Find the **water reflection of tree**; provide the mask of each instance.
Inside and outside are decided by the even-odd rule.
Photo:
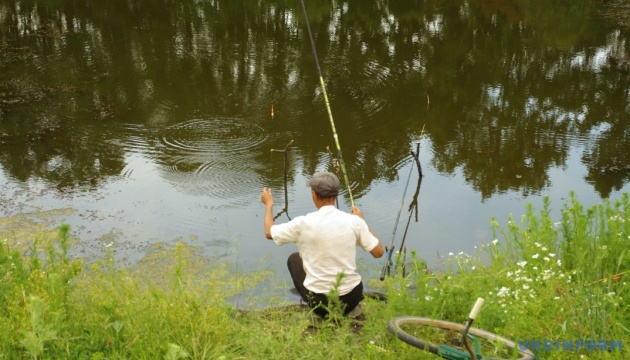
[[[309,1],[308,8],[344,152],[359,197],[375,179],[395,180],[397,173],[395,166],[407,155],[409,145],[426,122],[435,157],[433,165],[442,172],[460,171],[484,199],[503,191],[539,192],[549,184],[548,169],[565,166],[572,139],[585,136],[605,122],[611,126],[604,135],[590,143],[583,160],[589,170],[588,179],[603,196],[628,181],[628,159],[618,154],[628,153],[628,137],[622,129],[627,119],[627,79],[604,74],[594,65],[600,50],[625,40],[626,34],[610,39],[611,30],[587,20],[586,2],[577,1],[566,7],[512,1],[497,8],[485,1],[442,3],[395,0],[388,2],[350,1],[331,6],[330,1]],[[313,140],[313,134],[329,135],[317,77],[297,3],[220,0],[214,2],[116,1],[91,2],[30,0],[0,4],[0,46],[15,49],[27,48],[32,56],[14,59],[36,73],[23,72],[1,58],[0,66],[12,69],[13,76],[26,75],[30,82],[55,91],[44,92],[43,101],[22,92],[24,103],[4,102],[3,109],[12,111],[0,125],[0,132],[14,141],[29,141],[49,132],[68,140],[39,142],[42,146],[4,146],[0,162],[20,180],[34,175],[60,182],[81,181],[121,171],[124,151],[103,140],[103,123],[134,123],[152,127],[166,126],[203,112],[219,115],[237,114],[261,121],[272,100],[282,109],[317,109],[288,120],[267,126],[280,146],[293,138],[299,146],[304,172],[312,172],[321,165],[322,153],[332,140],[326,136]],[[93,166],[104,162],[90,151],[97,143],[112,165],[105,168]],[[63,181],[48,168],[56,163],[69,164]],[[568,58],[567,48],[579,54],[582,59]],[[5,75],[0,75],[0,86],[10,84]],[[260,154],[259,161],[268,161],[266,152]],[[584,104],[595,105],[585,112]],[[38,103],[32,113],[26,109]]]
[[[630,97],[630,79],[628,75],[628,70],[608,63],[603,72],[596,74],[596,82],[603,84],[597,87],[598,91],[593,96],[589,114],[579,126],[582,133],[594,133],[586,147],[582,160],[588,167],[587,181],[592,184],[602,197],[608,197],[613,190],[620,190],[630,179],[630,134],[628,127],[630,120],[630,115],[628,111],[623,112],[614,111],[618,109],[628,108],[628,101]],[[621,56],[614,53],[608,56]]]

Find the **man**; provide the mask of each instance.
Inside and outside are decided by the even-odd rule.
[[[298,246],[299,252],[290,255],[287,264],[294,284],[304,301],[321,317],[327,317],[328,294],[333,290],[340,274],[342,278],[337,289],[341,303],[344,307],[344,315],[351,313],[363,298],[363,286],[360,275],[356,271],[356,247],[359,246],[376,258],[381,257],[384,252],[382,244],[366,223],[361,210],[354,205],[351,209],[351,214],[340,211],[334,206],[340,187],[338,176],[329,172],[317,172],[307,184],[311,189],[313,202],[318,210],[303,216],[297,217],[287,223],[274,225],[273,214],[273,198],[269,188],[264,188],[261,195],[261,200],[265,206],[264,228],[267,239],[272,239],[278,245],[294,242]]]

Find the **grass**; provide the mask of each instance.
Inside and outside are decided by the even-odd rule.
[[[630,296],[630,202],[627,194],[617,201],[607,201],[585,210],[572,193],[562,209],[562,218],[555,221],[551,218],[549,200],[537,212],[530,206],[518,222],[511,217],[504,227],[493,219],[490,224],[494,237],[472,254],[450,254],[441,269],[429,272],[415,253],[406,264],[406,273],[387,278],[383,285],[388,297],[387,303],[367,299],[362,306],[367,318],[358,332],[354,322],[346,318],[326,323],[314,336],[302,333],[310,322],[307,311],[283,301],[278,302],[272,293],[261,295],[269,299],[252,299],[251,309],[234,309],[227,299],[269,279],[266,272],[242,274],[231,272],[228,264],[210,262],[195,255],[194,249],[179,244],[151,262],[134,269],[117,269],[111,255],[89,266],[69,257],[69,226],[63,225],[54,239],[36,239],[26,251],[11,247],[7,239],[0,244],[0,359],[401,359],[436,358],[398,340],[387,331],[387,322],[395,316],[412,315],[464,323],[476,297],[485,297],[485,304],[474,325],[513,340],[530,341],[573,341],[596,340],[621,341],[625,349],[608,351],[583,349],[570,351],[535,349],[538,358],[553,359],[577,358],[616,359],[628,357],[630,344],[630,308],[626,305]],[[256,304],[265,300],[287,306],[257,310]]]

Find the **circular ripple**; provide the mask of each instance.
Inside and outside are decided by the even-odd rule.
[[[184,152],[194,152],[208,154],[237,152],[254,148],[263,143],[266,139],[267,135],[264,129],[251,121],[234,118],[217,118],[215,119],[196,119],[172,126],[166,129],[160,137],[160,141],[168,150],[172,150]]]
[[[226,240],[208,240],[203,242],[203,250],[206,256],[222,258],[222,257],[226,257],[232,253],[233,244]]]
[[[213,207],[229,207],[251,203],[256,199],[263,185],[260,179],[260,173],[264,171],[264,167],[252,165],[256,163],[254,155],[247,153],[240,153],[227,156],[211,155],[201,156],[197,154],[192,154],[169,159],[169,164],[162,164],[162,176],[180,190],[189,194],[210,196],[215,200]]]

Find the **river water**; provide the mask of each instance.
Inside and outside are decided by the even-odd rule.
[[[158,1],[154,0],[70,1],[3,1],[0,5],[0,211],[2,237],[18,239],[16,224],[53,226],[67,222],[78,239],[76,254],[91,259],[102,257],[111,248],[121,263],[132,265],[157,244],[171,246],[179,240],[197,248],[200,254],[228,261],[243,270],[271,269],[286,281],[285,259],[296,247],[277,247],[263,237],[261,191],[265,185],[273,189],[279,222],[315,210],[305,184],[312,172],[329,169],[338,157],[300,2],[217,0]],[[406,247],[434,266],[448,253],[470,252],[491,240],[490,218],[505,224],[510,213],[518,219],[529,202],[540,208],[544,196],[549,196],[556,217],[571,189],[586,206],[628,192],[630,175],[630,60],[626,43],[629,38],[628,14],[622,2],[436,1],[348,1],[308,1],[307,10],[354,200],[385,245],[390,244],[401,208],[394,244],[399,247],[407,223]],[[361,265],[368,278],[379,273],[383,263],[361,254]],[[419,145],[423,176],[421,184],[409,152]],[[339,207],[348,211],[350,196],[345,189]],[[284,169],[289,209],[280,214],[285,204]],[[286,168],[283,153],[270,151],[287,149]]]

